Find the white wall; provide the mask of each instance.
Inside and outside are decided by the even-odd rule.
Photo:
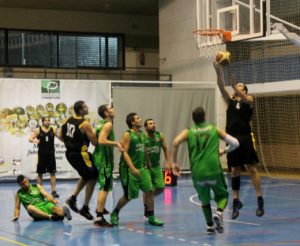
[[[153,49],[143,49],[145,56],[145,65],[141,65],[139,61],[139,56],[141,51],[138,47],[137,49],[133,48],[126,48],[126,52],[125,56],[126,64],[127,67],[148,68],[158,68],[159,66],[159,55],[157,50]]]
[[[204,59],[200,57],[192,32],[196,29],[196,0],[185,1],[187,0],[161,0],[160,2],[159,17],[159,36],[160,38],[159,43],[161,64],[160,65],[160,71],[163,73],[171,73],[174,81],[203,81],[207,82],[216,81],[215,73],[212,64],[213,58],[209,59]]]
[[[160,73],[171,73],[174,81],[198,81],[199,83],[210,82],[216,83],[216,75],[212,63],[214,58],[207,59],[199,57],[199,52],[196,47],[196,43],[192,33],[196,28],[196,0],[172,0],[160,0],[159,19],[159,34],[160,56]],[[217,109],[216,112],[218,112],[217,119],[217,124],[221,127],[225,127],[225,106],[218,91]],[[225,49],[224,45],[221,49]]]

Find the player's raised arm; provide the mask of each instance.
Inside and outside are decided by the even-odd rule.
[[[231,95],[226,89],[225,86],[225,81],[223,72],[222,67],[223,66],[219,65],[215,60],[213,63],[216,72],[217,78],[217,84],[223,98],[226,103],[228,104],[232,96]]]

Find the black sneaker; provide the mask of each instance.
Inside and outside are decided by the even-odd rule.
[[[83,216],[84,217],[89,220],[93,220],[95,218],[90,214],[89,209],[87,206],[83,206],[79,211],[79,214]]]
[[[61,216],[54,214],[53,213],[50,217],[50,220],[53,221],[63,221],[64,217],[65,216]]]
[[[97,226],[105,228],[111,228],[114,226],[108,222],[103,218],[97,217],[94,221],[94,225]]]
[[[105,208],[104,207],[103,214],[106,215],[110,214],[110,212]],[[95,213],[97,213],[97,209],[96,207]]]
[[[71,211],[72,209],[75,213],[79,213],[79,210],[76,203],[76,199],[75,199],[71,197],[69,198],[64,202],[70,207]]]
[[[232,219],[236,219],[239,215],[239,211],[243,206],[242,202],[240,200],[236,199],[234,199],[233,202],[233,208],[232,215]]]
[[[54,198],[59,198],[59,196],[57,192],[55,191],[54,191],[51,193]]]
[[[65,205],[63,205],[62,208],[64,212],[64,217],[65,217],[69,220],[73,219],[72,218],[70,211],[70,209]]]
[[[257,199],[258,207],[256,211],[256,216],[261,217],[264,215],[264,199],[261,197],[260,197]]]
[[[144,219],[148,219],[149,215],[148,216],[148,211],[144,210]]]

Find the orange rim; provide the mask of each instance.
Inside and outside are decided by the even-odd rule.
[[[199,29],[201,30],[197,30],[193,31],[193,34],[203,36],[218,36],[223,34],[224,30],[220,29]]]
[[[229,31],[225,31],[221,29],[199,29],[201,30],[197,30],[193,31],[194,36],[195,35],[199,35],[203,37],[207,36],[211,37],[215,36],[219,36],[222,37],[225,42],[230,42],[231,40],[231,32]]]

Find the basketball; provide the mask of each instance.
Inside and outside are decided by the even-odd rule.
[[[227,66],[230,62],[230,56],[231,56],[230,52],[226,51],[219,51],[216,56],[216,62],[221,65],[223,66]]]

